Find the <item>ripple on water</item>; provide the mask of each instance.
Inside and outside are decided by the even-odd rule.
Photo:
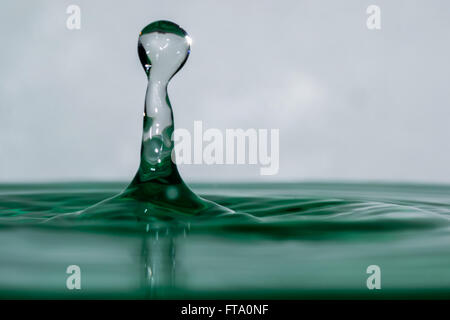
[[[0,296],[10,297],[13,291],[19,297],[59,297],[69,294],[61,288],[61,270],[74,263],[89,271],[91,291],[83,291],[84,297],[134,297],[157,298],[186,297],[309,297],[313,296],[330,297],[365,296],[365,268],[374,263],[383,268],[384,297],[399,296],[450,296],[449,202],[450,188],[445,186],[371,185],[329,184],[227,185],[195,185],[194,189],[205,197],[237,212],[211,217],[184,216],[155,208],[144,213],[141,208],[136,212],[136,201],[131,204],[108,202],[100,215],[91,219],[77,219],[80,212],[104,199],[112,197],[124,188],[124,184],[86,184],[34,185],[4,185],[0,186],[0,264]],[[29,273],[30,268],[39,272],[39,276]]]

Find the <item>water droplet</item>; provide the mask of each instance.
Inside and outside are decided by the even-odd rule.
[[[167,87],[170,80],[185,64],[190,53],[190,45],[192,41],[186,32],[176,24],[168,21],[156,21],[146,26],[139,35],[138,44],[138,55],[148,80],[143,115],[143,130],[139,168],[132,182],[122,194],[108,201],[103,202],[103,206],[112,201],[122,201],[126,199],[131,209],[136,203],[129,202],[130,198],[138,202],[137,206],[138,215],[147,214],[147,209],[142,210],[150,204],[169,207],[171,211],[177,210],[185,214],[196,214],[208,212],[215,214],[232,213],[232,211],[207,200],[202,199],[190,190],[183,181],[172,158],[174,144],[172,137],[174,130],[174,119],[171,105],[167,91]],[[96,206],[92,211],[101,211],[101,207]],[[152,209],[148,212],[152,214],[157,211]]]

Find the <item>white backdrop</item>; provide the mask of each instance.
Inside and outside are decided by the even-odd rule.
[[[20,1],[6,0],[0,6],[0,181],[130,180],[138,166],[146,79],[136,53],[137,33],[149,22],[164,19],[179,23],[193,38],[191,55],[185,66],[172,81],[169,90],[177,128],[192,128],[194,120],[202,120],[205,128],[280,128],[280,170],[277,176],[261,177],[258,166],[214,166],[200,165],[182,166],[181,173],[189,181],[254,180],[384,180],[391,181],[450,182],[450,118],[449,61],[450,1],[430,1],[303,1],[99,1]],[[381,30],[368,30],[366,9],[371,3],[381,7]],[[81,30],[68,30],[66,8],[73,3],[81,8]]]

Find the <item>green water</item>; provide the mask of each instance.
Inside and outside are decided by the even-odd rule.
[[[116,195],[127,186],[121,183],[73,183],[69,184],[0,185],[0,296],[6,298],[282,298],[450,298],[450,214],[450,186],[417,185],[313,183],[285,184],[196,184],[191,187],[201,196],[234,210],[236,214],[206,217],[178,216],[170,212],[162,212],[158,215],[141,215],[139,210],[116,203],[117,207],[107,209],[124,214],[94,216],[89,219],[79,219],[78,212],[106,198]],[[377,264],[381,269],[381,290],[368,290],[366,286],[366,267]],[[81,270],[81,290],[67,290],[66,285],[66,267],[77,264]]]

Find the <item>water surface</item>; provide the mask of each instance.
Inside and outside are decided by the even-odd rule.
[[[450,187],[437,185],[312,183],[258,184],[195,184],[192,189],[205,198],[234,210],[238,214],[213,217],[190,218],[149,214],[145,217],[130,214],[112,218],[105,215],[91,219],[70,219],[72,214],[123,191],[125,183],[63,183],[59,184],[26,184],[0,185],[0,296],[6,298],[264,298],[450,298]],[[379,265],[382,273],[382,290],[368,290],[366,286],[366,268],[370,265]],[[68,265],[79,265],[82,276],[82,290],[67,290],[66,285]]]

